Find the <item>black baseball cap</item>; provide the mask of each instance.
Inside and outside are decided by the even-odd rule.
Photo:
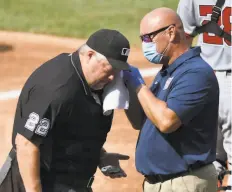
[[[122,70],[129,70],[129,65],[127,62],[128,56],[130,51],[130,47],[129,42],[126,37],[116,30],[105,29],[101,29],[92,34],[89,38],[86,43],[89,47],[105,56],[109,62],[112,66],[114,68]]]

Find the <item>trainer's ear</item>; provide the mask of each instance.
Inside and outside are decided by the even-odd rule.
[[[171,25],[167,30],[168,30],[168,34],[170,38],[170,42],[174,42],[176,39],[176,34],[177,36],[176,32],[176,28],[175,25]]]

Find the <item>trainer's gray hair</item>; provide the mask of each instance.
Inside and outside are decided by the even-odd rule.
[[[91,51],[95,52],[96,53],[96,57],[98,61],[103,60],[107,60],[107,58],[105,56],[98,52],[90,48],[87,44],[83,44],[79,49],[79,53],[82,55],[84,55],[86,52]]]

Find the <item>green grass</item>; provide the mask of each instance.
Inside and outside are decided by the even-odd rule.
[[[139,24],[142,17],[148,12],[155,8],[164,6],[172,8],[176,10],[178,0],[0,0],[0,30],[23,31],[37,33],[51,34],[60,36],[64,36],[82,38],[86,38],[93,32],[101,28],[105,28],[116,29],[123,33],[130,40],[132,45],[140,45],[138,36],[139,34]]]

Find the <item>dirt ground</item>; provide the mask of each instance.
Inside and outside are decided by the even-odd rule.
[[[28,33],[8,32],[0,31],[0,93],[12,90],[17,90],[21,89],[24,83],[33,70],[34,70],[44,62],[49,59],[63,52],[74,52],[79,46],[85,42],[85,40],[81,40],[68,38],[60,38],[52,36],[38,35]],[[113,125],[111,132],[109,133],[105,147],[110,152],[116,152],[129,155],[130,159],[127,161],[121,161],[121,166],[126,172],[128,176],[122,179],[112,179],[104,177],[102,173],[98,170],[95,176],[95,181],[93,185],[94,192],[137,192],[142,191],[141,187],[143,178],[135,169],[135,161],[134,157],[136,140],[137,140],[138,132],[131,127],[123,111],[118,110],[115,114]],[[13,99],[5,100],[4,101],[0,100],[0,168],[5,159],[11,146],[11,132],[17,100],[17,98]],[[129,60],[130,63],[141,68],[153,67],[144,58],[140,49],[132,48]],[[146,83],[150,85],[152,78],[146,78]]]

